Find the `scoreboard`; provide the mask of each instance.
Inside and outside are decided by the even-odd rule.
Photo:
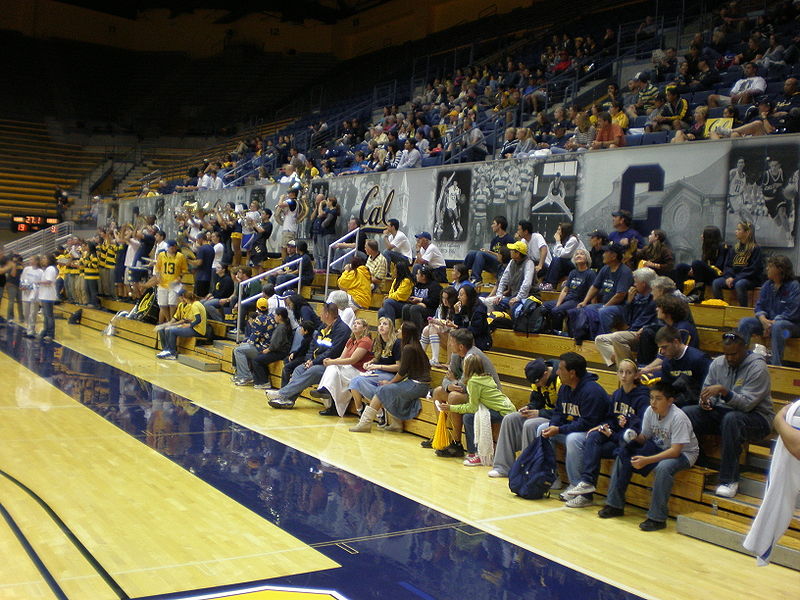
[[[27,233],[36,232],[41,230],[58,224],[59,220],[55,217],[44,216],[40,215],[12,215],[10,221],[11,231],[15,233]]]

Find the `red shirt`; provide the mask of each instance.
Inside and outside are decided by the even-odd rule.
[[[370,336],[366,336],[354,341],[352,337],[347,341],[344,350],[342,354],[342,358],[349,358],[354,353],[357,348],[363,348],[367,350],[364,356],[356,363],[352,365],[360,371],[364,371],[363,365],[373,358],[372,351],[373,342]]]
[[[595,141],[602,142],[613,142],[617,143],[618,139],[618,146],[623,147],[625,143],[624,133],[620,126],[612,122],[609,126],[600,127],[595,138]]]

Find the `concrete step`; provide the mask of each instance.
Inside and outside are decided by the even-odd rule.
[[[734,519],[723,516],[700,512],[694,512],[677,516],[677,531],[682,534],[714,544],[735,551],[751,555],[752,553],[744,549],[742,544],[750,528],[750,523],[738,519]],[[790,535],[785,535],[774,548],[771,555],[771,562],[785,567],[800,571],[800,539]]]
[[[215,371],[220,371],[221,367],[220,362],[207,358],[203,358],[195,355],[191,356],[187,355],[179,354],[177,359],[180,363],[202,371],[210,372]]]

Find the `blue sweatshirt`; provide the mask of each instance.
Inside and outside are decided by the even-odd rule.
[[[733,277],[736,281],[744,279],[759,285],[763,280],[763,258],[760,246],[756,245],[749,254],[743,250],[737,250],[738,244],[729,251],[727,256],[723,276],[724,278]]]
[[[555,409],[550,420],[550,425],[559,427],[559,433],[567,434],[574,432],[587,431],[601,423],[608,413],[609,407],[609,398],[606,392],[597,382],[597,374],[587,372],[579,381],[574,390],[565,384],[559,390]]]
[[[324,358],[339,358],[343,351],[346,343],[352,332],[350,328],[338,317],[329,328],[323,324],[317,331],[314,339],[306,356],[306,360],[312,360],[314,365],[322,365]]]
[[[628,325],[628,329],[632,331],[637,331],[652,324],[656,319],[655,304],[651,294],[644,295],[637,293],[632,302],[626,303],[623,307],[623,318]]]
[[[772,280],[767,280],[761,287],[760,294],[755,307],[755,317],[763,316],[771,320],[783,319],[796,323],[800,323],[800,283],[795,280],[786,281],[777,290]]]
[[[697,400],[708,372],[709,366],[711,361],[701,350],[688,346],[682,358],[672,359],[665,358],[662,363],[662,381],[672,384],[682,375],[688,376],[688,385],[694,399]]]
[[[649,387],[640,384],[636,386],[627,394],[622,387],[615,390],[611,397],[610,411],[606,423],[611,427],[612,431],[616,431],[620,430],[618,420],[618,416],[622,415],[627,418],[626,428],[630,428],[635,429],[638,433],[641,429],[642,419],[646,410],[649,406]]]

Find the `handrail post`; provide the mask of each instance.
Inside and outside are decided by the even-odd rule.
[[[241,331],[242,325],[242,297],[244,282],[240,282],[238,290],[237,311],[236,343],[238,344],[240,340]]]
[[[299,264],[298,267],[298,274],[297,291],[298,295],[302,295],[302,275],[303,265],[304,261],[301,259]]]

